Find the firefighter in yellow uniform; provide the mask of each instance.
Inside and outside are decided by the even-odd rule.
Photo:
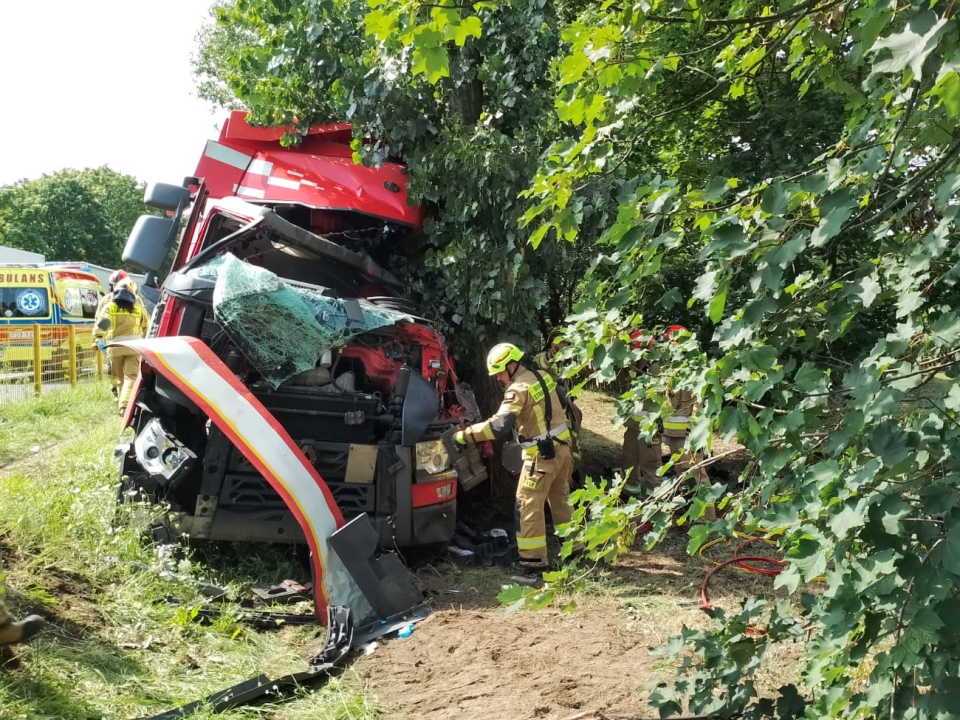
[[[108,281],[108,286],[109,292],[102,296],[98,304],[94,317],[98,319],[112,301],[115,287],[119,281],[128,278],[127,273],[123,270],[119,269],[110,274]],[[110,363],[109,372],[110,370],[111,390],[115,398],[118,397],[123,383],[123,375],[122,368],[119,363]],[[95,335],[94,340],[94,346],[99,348],[98,340],[103,340]]]
[[[492,440],[514,435],[523,458],[516,494],[518,517],[517,542],[519,561],[512,569],[525,574],[536,574],[548,569],[548,561],[544,504],[548,503],[555,526],[571,521],[572,509],[569,499],[572,456],[570,445],[570,435],[552,375],[534,369],[534,361],[515,345],[500,342],[487,356],[487,372],[506,385],[503,401],[498,411],[490,418],[456,433],[454,437],[459,444]]]
[[[621,453],[621,466],[624,471],[630,468],[623,490],[626,497],[639,497],[644,491],[651,492],[661,484],[662,478],[659,474],[662,462],[661,449],[661,440],[659,434],[655,434],[649,442],[640,437],[642,415],[632,415],[626,420]],[[656,377],[661,373],[657,364],[641,360],[631,368],[639,375]],[[642,412],[653,414],[657,412],[659,406],[653,400],[645,399],[642,405]],[[641,347],[642,330],[635,330],[631,335],[631,343],[634,348]]]
[[[668,397],[672,410],[672,416],[663,420],[663,437],[672,455],[683,452],[676,464],[679,471],[698,464],[703,461],[703,455],[698,451],[692,453],[684,448],[697,407],[696,399],[691,391],[683,389],[669,390]],[[695,467],[692,474],[696,484],[708,486],[712,483],[706,470],[702,467]],[[663,341],[668,341],[688,331],[681,325],[672,325],[663,333]],[[703,518],[710,522],[717,520],[715,508],[711,503],[706,508]]]
[[[538,368],[549,373],[557,383],[557,389],[571,435],[570,445],[573,461],[573,467],[571,475],[573,488],[580,488],[584,486],[580,470],[582,462],[582,455],[579,439],[582,422],[582,410],[576,405],[567,385],[560,377],[560,370],[556,364],[556,354],[568,346],[567,341],[563,340],[561,329],[554,329],[549,334],[543,351],[537,354],[535,360]]]
[[[136,293],[136,286],[130,279],[126,278],[117,282],[110,302],[102,307],[95,323],[95,332],[98,342],[98,347],[104,348],[107,343],[144,338],[149,320],[145,310]],[[123,381],[118,398],[119,411],[122,414],[130,400],[139,371],[139,356],[135,351],[126,347],[111,345],[107,350],[112,365],[117,366],[122,370]]]

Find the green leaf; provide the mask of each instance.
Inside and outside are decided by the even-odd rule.
[[[763,345],[751,348],[749,348],[742,353],[741,358],[742,365],[749,370],[757,372],[766,372],[772,369],[776,363],[778,355],[776,349],[768,345]]]
[[[857,284],[859,289],[856,294],[860,298],[862,303],[865,308],[869,308],[881,291],[881,287],[878,281],[877,275],[873,274],[862,278]]]
[[[930,326],[930,332],[946,345],[955,345],[960,338],[960,315],[952,311],[948,311],[934,320]]]
[[[517,584],[503,586],[496,599],[503,605],[510,605],[523,599],[525,588]]]
[[[784,215],[787,211],[788,207],[789,199],[781,182],[778,180],[765,190],[761,198],[761,210],[765,213],[776,216]]]
[[[453,39],[457,46],[463,46],[468,37],[481,38],[482,26],[480,18],[474,15],[462,19],[459,25],[454,27]]]
[[[887,420],[876,427],[870,437],[869,444],[870,451],[879,457],[885,467],[892,467],[906,459],[909,453],[906,434],[897,422],[893,420]]]
[[[810,244],[814,247],[820,247],[839,233],[843,224],[851,216],[853,209],[852,200],[849,205],[841,205],[833,208],[829,212],[820,222],[815,230],[811,233]]]
[[[720,199],[731,188],[726,177],[714,177],[709,182],[705,190],[705,199],[710,202],[714,202]]]
[[[795,375],[794,380],[798,390],[802,392],[810,392],[819,387],[822,380],[826,375],[811,362],[804,362]]]
[[[444,46],[444,36],[442,31],[432,25],[421,25],[413,31],[412,45],[413,62],[412,69],[414,74],[424,74],[432,84],[444,74],[449,75],[447,52]]]
[[[527,609],[534,611],[545,608],[552,603],[556,595],[556,589],[548,588],[536,593],[530,595],[526,597],[526,605]]]
[[[937,15],[931,11],[925,11],[916,14],[909,19],[905,28],[902,32],[892,34],[877,41],[871,51],[878,54],[871,73],[898,73],[909,67],[915,80],[919,81],[922,77],[922,67],[927,57],[936,47],[940,38],[950,25],[946,19],[938,19]]]
[[[710,320],[715,324],[719,323],[722,318],[730,285],[730,281],[729,277],[724,277],[720,283],[714,295],[709,304],[708,311]]]
[[[688,534],[690,538],[688,542],[687,551],[690,556],[694,555],[707,540],[709,538],[710,532],[706,525],[702,524],[696,524],[691,526]]]
[[[711,301],[715,293],[717,285],[717,271],[709,271],[700,275],[697,279],[696,286],[692,295],[693,299],[698,299],[707,302]]]
[[[560,81],[561,85],[569,85],[578,82],[583,76],[585,72],[590,66],[590,62],[586,55],[582,51],[572,53],[563,59],[560,68]]]
[[[952,514],[946,524],[946,533],[943,539],[932,552],[931,559],[955,575],[960,576],[960,519]]]
[[[828,524],[832,531],[841,539],[845,539],[852,529],[863,526],[866,518],[866,505],[865,500],[861,499],[856,502],[849,502],[845,503],[843,509],[829,520]]]
[[[923,502],[923,508],[926,513],[932,514],[947,513],[955,506],[960,498],[960,492],[955,488],[943,485],[931,485],[921,491],[920,495]]]
[[[797,545],[788,552],[786,557],[790,564],[798,569],[803,580],[808,582],[821,575],[826,569],[827,560],[823,547],[813,539],[801,539]]]

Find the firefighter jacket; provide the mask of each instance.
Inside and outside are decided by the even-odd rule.
[[[560,399],[571,435],[570,443],[574,461],[574,468],[579,469],[582,458],[579,440],[579,435],[582,424],[582,412],[573,399],[565,382],[559,379],[559,371],[556,365],[546,352],[541,352],[536,357],[536,365],[542,372],[549,373],[557,383],[557,394]]]
[[[473,442],[504,438],[513,433],[527,456],[537,455],[537,440],[545,439],[548,435],[563,444],[570,443],[570,433],[557,390],[556,380],[548,373],[541,372],[542,384],[533,372],[520,365],[511,383],[506,389],[501,406],[491,418],[468,427],[463,431],[466,438]],[[551,403],[551,419],[548,428],[547,424],[544,385],[547,389]]]
[[[682,389],[669,392],[669,399],[673,412],[672,416],[663,420],[663,435],[667,437],[684,437],[689,433],[693,415],[695,414],[696,404],[692,391]]]
[[[144,338],[149,321],[145,310],[138,297],[131,311],[124,310],[114,302],[106,303],[100,310],[95,323],[95,334],[98,339],[104,339],[108,342]]]

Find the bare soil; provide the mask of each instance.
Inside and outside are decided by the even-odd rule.
[[[371,656],[359,660],[354,667],[367,688],[377,694],[384,718],[420,718],[424,720],[453,720],[457,718],[540,718],[548,720],[595,715],[638,715],[643,705],[640,689],[652,676],[652,662],[648,648],[652,637],[625,629],[615,606],[599,599],[588,599],[574,614],[554,610],[516,613],[449,610],[439,611],[425,621],[409,639],[387,642]]]

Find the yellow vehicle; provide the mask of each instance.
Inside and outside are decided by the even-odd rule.
[[[68,366],[70,325],[75,329],[78,372],[97,367],[92,338],[93,326],[97,306],[104,293],[102,285],[95,274],[80,268],[47,268],[42,265],[0,265],[0,366],[6,373],[31,368],[34,361],[34,326],[40,325],[40,358],[45,370],[56,370]]]

